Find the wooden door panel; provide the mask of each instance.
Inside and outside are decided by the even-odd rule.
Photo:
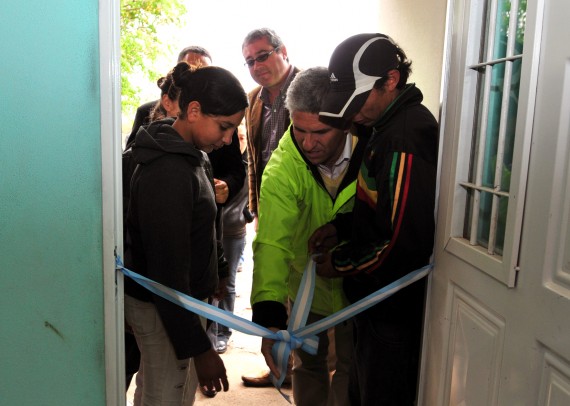
[[[562,359],[557,355],[545,349],[544,354],[542,369],[541,385],[540,389],[541,393],[540,398],[539,405],[550,406],[561,406],[570,405],[570,365],[566,360]]]
[[[451,322],[447,369],[449,373],[446,386],[451,391],[447,397],[450,405],[470,405],[477,404],[488,406],[497,404],[501,361],[503,356],[503,349],[505,322],[502,318],[470,294],[458,286],[452,286],[450,292],[452,296],[450,311],[450,318]]]

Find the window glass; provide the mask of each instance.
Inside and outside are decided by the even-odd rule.
[[[471,244],[487,248],[489,254],[502,255],[503,251],[512,167],[519,94],[526,13],[526,0],[515,3],[507,0],[498,0],[494,9],[489,6],[493,3],[488,2],[482,31],[484,50],[480,56],[480,63],[470,68],[478,72],[478,77],[473,134],[468,183],[462,183],[467,192],[464,227],[464,238],[469,239]],[[515,16],[516,21],[511,21],[511,16]],[[510,10],[514,5],[516,10]]]

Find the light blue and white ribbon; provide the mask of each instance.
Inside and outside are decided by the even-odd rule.
[[[289,317],[288,329],[275,332],[234,314],[177,291],[129,270],[124,267],[121,260],[117,256],[116,261],[116,268],[130,278],[152,292],[198,315],[246,334],[276,340],[272,350],[272,355],[280,372],[279,381],[272,377],[274,385],[290,403],[289,397],[280,390],[287,372],[288,362],[291,351],[299,348],[310,354],[315,355],[318,348],[318,334],[364,311],[428,274],[432,266],[428,265],[410,273],[379,290],[352,304],[340,311],[307,326],[306,323],[312,302],[316,275],[315,270],[315,264],[312,258],[308,261],[305,270],[294,305]]]

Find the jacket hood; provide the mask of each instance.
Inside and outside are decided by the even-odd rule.
[[[147,164],[168,154],[176,154],[185,156],[191,164],[199,167],[204,160],[205,153],[197,149],[191,144],[185,141],[172,126],[174,119],[170,118],[154,122],[147,126],[140,127],[136,135],[135,141],[132,148],[133,153],[133,157],[136,163]]]

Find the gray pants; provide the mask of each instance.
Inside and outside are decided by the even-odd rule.
[[[134,397],[134,406],[164,406],[169,405],[176,406],[193,404],[198,383],[197,377],[192,359],[178,360],[172,345],[156,309],[153,303],[140,301],[125,294],[125,303],[124,307],[126,321],[132,328],[141,353],[141,361],[136,380],[137,385]]]

